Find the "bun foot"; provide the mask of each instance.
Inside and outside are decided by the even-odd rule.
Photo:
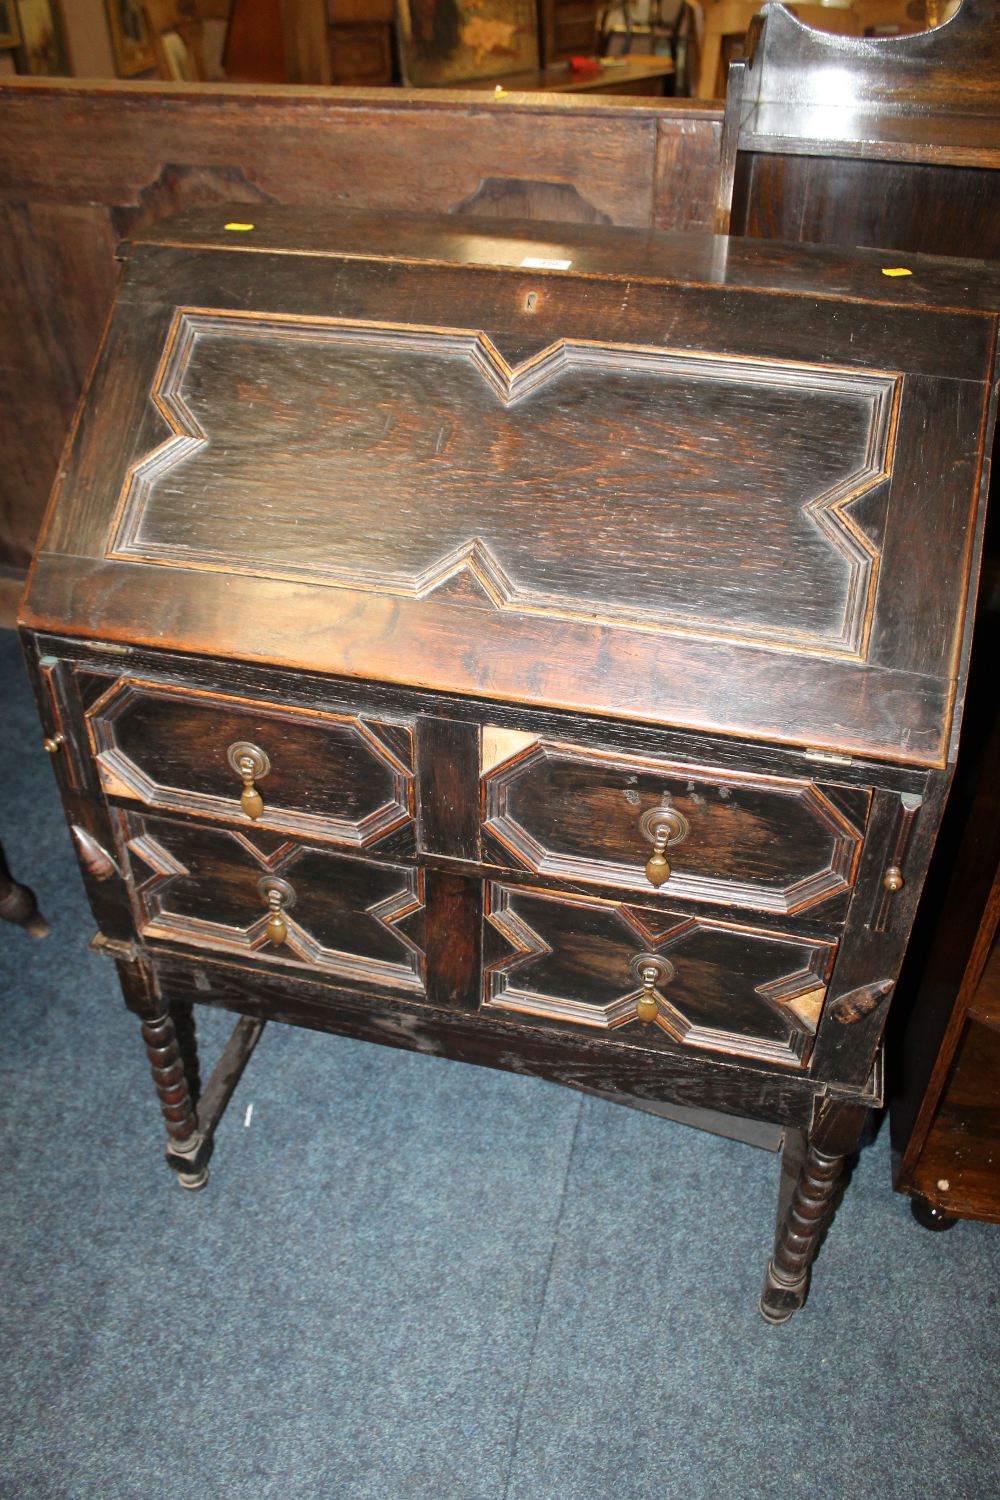
[[[927,1230],[935,1232],[942,1232],[952,1229],[957,1222],[957,1217],[948,1214],[925,1199],[918,1197],[912,1197],[910,1201],[910,1210],[913,1217],[920,1226]]]
[[[196,1173],[176,1173],[176,1180],[181,1188],[191,1192],[199,1191],[205,1187],[209,1178],[209,1172],[207,1166]]]
[[[761,1316],[769,1323],[775,1325],[787,1322],[804,1304],[807,1298],[809,1281],[808,1275],[793,1281],[786,1281],[776,1274],[773,1260],[768,1264],[764,1287],[758,1305]]]

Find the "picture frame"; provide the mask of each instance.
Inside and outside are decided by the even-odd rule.
[[[401,76],[407,86],[459,86],[463,82],[537,70],[539,65],[538,19],[536,0],[397,0],[398,41]]]
[[[117,73],[122,77],[131,77],[144,72],[152,72],[156,65],[155,57],[144,14],[141,0],[105,0],[110,35]]]
[[[22,41],[16,7],[15,0],[0,0],[0,49],[12,49],[20,46]]]
[[[21,33],[21,42],[18,53],[18,68],[21,73],[36,76],[71,76],[72,72],[65,31],[59,0],[16,0],[17,16]]]
[[[159,40],[163,58],[165,76],[172,81],[187,82],[196,81],[197,75],[187,44],[179,32],[175,30],[169,30],[162,33]]]

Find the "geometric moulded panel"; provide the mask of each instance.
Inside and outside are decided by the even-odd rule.
[[[423,873],[415,869],[352,859],[253,829],[245,832],[120,812],[121,842],[127,851],[138,930],[143,938],[177,943],[218,954],[261,960],[351,982],[423,994]],[[271,912],[260,882],[276,880],[287,893],[280,908],[287,935],[277,944],[268,937]]]
[[[790,915],[823,905],[828,918],[841,921],[855,876],[870,803],[870,791],[671,762],[657,757],[598,750],[487,727],[483,737],[482,790],[484,830],[498,844],[502,861],[560,879],[598,883],[667,899],[696,900]],[[654,889],[644,871],[653,848],[642,827],[643,816],[655,811],[665,794],[683,821],[684,836],[666,849],[670,873],[665,883]]]
[[[413,747],[410,727],[351,715],[291,708],[121,676],[87,709],[87,726],[103,790],[109,796],[195,817],[212,818],[365,848],[413,820]],[[262,750],[269,764],[256,784],[263,806],[258,818],[250,819],[240,807],[243,784],[228,755],[232,745],[247,742]]]
[[[156,415],[124,480],[107,557],[287,579],[414,598],[427,597],[462,573],[481,608],[671,632],[865,659],[884,529],[885,482],[891,470],[898,382],[893,375],[565,339],[512,368],[481,331],[181,308],[175,317],[150,397]]]
[[[540,890],[492,884],[488,887],[483,1007],[558,1026],[580,1026],[643,1046],[673,1044],[796,1067],[807,1063],[837,949],[835,944],[590,898],[557,896]],[[643,1024],[637,1007],[644,994],[633,963],[640,954],[667,961],[651,993],[657,1008],[650,1024]]]

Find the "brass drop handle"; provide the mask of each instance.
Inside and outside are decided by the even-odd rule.
[[[283,912],[295,904],[295,892],[288,882],[276,877],[263,877],[258,884],[258,891],[270,913],[266,926],[266,938],[277,947],[287,942],[288,928]]]
[[[653,844],[653,852],[645,866],[646,877],[654,887],[659,887],[670,877],[671,869],[665,854],[666,847],[683,842],[690,830],[688,820],[673,806],[670,792],[664,792],[659,805],[646,811],[640,819],[640,832]]]
[[[264,803],[255,783],[266,777],[272,766],[265,751],[248,742],[235,742],[229,746],[227,754],[229,763],[243,781],[243,789],[240,796],[240,808],[248,818],[255,821],[261,816],[264,810]]]
[[[642,953],[634,956],[630,962],[630,974],[642,987],[641,993],[636,1002],[636,1017],[644,1024],[649,1024],[656,1019],[659,1012],[659,1003],[656,991],[658,987],[668,983],[674,974],[674,967],[668,960],[658,955]]]

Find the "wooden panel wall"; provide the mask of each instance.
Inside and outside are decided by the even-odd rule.
[[[66,432],[108,309],[115,281],[114,245],[132,229],[189,204],[221,201],[369,207],[683,229],[711,227],[722,125],[721,109],[692,102],[520,95],[497,102],[480,94],[445,91],[341,90],[27,80],[0,84],[0,401],[9,435],[6,462],[0,470],[0,569],[25,570]]]

